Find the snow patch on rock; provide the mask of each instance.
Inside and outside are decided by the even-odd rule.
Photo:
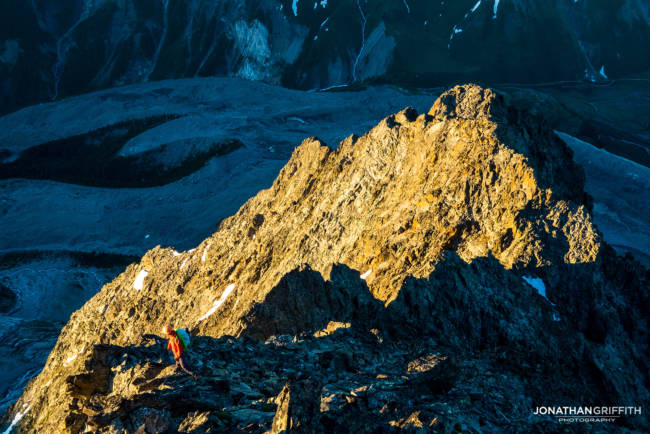
[[[599,73],[604,79],[608,79],[608,77],[605,72],[605,67],[606,66],[602,65],[600,70]]]
[[[68,357],[64,363],[64,365],[68,365],[69,364],[73,361],[81,354],[82,354],[85,349],[85,346],[83,346],[80,351],[69,357]]]
[[[134,289],[139,290],[143,290],[144,280],[148,275],[148,271],[143,269],[138,274],[133,284]]]
[[[523,276],[523,279],[531,286],[537,290],[540,295],[548,300],[546,293],[546,287],[542,279],[537,277],[531,276]]]
[[[235,284],[229,284],[225,289],[220,298],[214,302],[213,307],[204,315],[199,319],[199,322],[204,320],[213,314],[225,301],[235,288]]]
[[[17,412],[9,426],[3,433],[4,434],[10,434],[15,426],[19,423],[22,418],[29,412],[30,408],[28,404],[24,404],[23,409],[19,412]]]
[[[201,262],[205,262],[207,258],[207,253],[210,246],[210,244],[208,244],[205,248],[203,253],[202,255]]]

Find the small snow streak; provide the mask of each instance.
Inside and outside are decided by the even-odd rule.
[[[65,362],[64,365],[67,365],[73,361],[85,350],[85,346],[83,346],[80,351],[72,356],[68,357]]]
[[[292,8],[294,16],[298,17],[298,1],[300,0],[293,0],[292,4]]]
[[[476,11],[480,5],[481,4],[481,0],[478,0],[476,4],[472,7],[471,11],[472,13]]]
[[[403,2],[406,8],[408,13],[410,14],[411,11],[409,6],[406,0],[403,0]]]
[[[537,290],[539,294],[548,300],[546,293],[546,288],[544,283],[542,279],[537,277],[531,276],[523,276],[523,279],[531,286]]]
[[[606,66],[602,65],[600,70],[599,72],[600,74],[604,79],[608,79],[608,77],[605,72],[605,67]]]
[[[202,257],[201,262],[205,262],[207,258],[207,253],[210,246],[210,244],[208,244],[205,248]]]
[[[14,417],[14,418],[9,426],[3,433],[4,434],[10,434],[14,427],[24,416],[29,411],[31,407],[24,403],[22,411],[18,412]]]
[[[143,269],[138,274],[133,284],[134,289],[139,290],[143,290],[144,280],[148,275],[148,271]]]
[[[494,1],[493,14],[493,19],[496,19],[497,17],[498,7],[500,0],[496,0]]]
[[[450,35],[449,41],[451,42],[455,36],[457,34],[462,32],[463,31],[462,28],[459,28],[455,25],[452,30],[452,32]],[[450,44],[448,44],[448,48],[450,48]]]
[[[372,270],[369,270],[364,273],[360,275],[360,278],[364,280],[365,280],[369,277],[372,272]]]
[[[225,301],[235,288],[235,284],[229,284],[225,289],[220,298],[214,302],[213,307],[204,315],[199,319],[199,322],[204,320],[213,314]]]

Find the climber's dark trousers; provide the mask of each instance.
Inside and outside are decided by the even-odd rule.
[[[196,373],[195,375],[192,371],[191,372],[187,366],[187,362],[185,361],[183,356],[182,356],[175,360],[176,362],[176,367],[179,368],[179,367],[184,371],[193,377],[196,377]]]

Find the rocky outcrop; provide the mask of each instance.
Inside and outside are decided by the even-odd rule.
[[[287,382],[276,399],[277,407],[272,426],[272,433],[294,432],[317,432],[320,427],[320,408],[322,384],[312,381],[307,380],[300,382]]]
[[[350,136],[334,151],[313,137],[297,148],[270,188],[260,192],[195,249],[180,253],[158,246],[129,267],[69,319],[44,369],[6,416],[7,423],[20,413],[24,431],[135,430],[147,425],[196,430],[225,426],[255,431],[303,425],[313,411],[314,396],[320,396],[319,426],[325,430],[411,429],[542,430],[557,428],[550,417],[530,417],[535,405],[643,405],[649,403],[648,380],[648,272],[631,257],[619,258],[600,236],[590,217],[591,199],[583,192],[584,175],[564,143],[537,117],[512,105],[507,96],[469,84],[446,91],[426,114],[409,108],[385,119],[362,137]],[[201,380],[174,374],[161,361],[161,348],[150,335],[168,321],[196,334],[192,357]],[[619,420],[620,424],[640,430],[649,427],[646,415]],[[614,430],[617,426],[604,424],[599,429]]]

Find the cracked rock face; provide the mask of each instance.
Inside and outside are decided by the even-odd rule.
[[[362,137],[350,136],[334,151],[314,137],[299,146],[269,189],[261,191],[196,248],[182,253],[159,247],[150,251],[72,315],[42,371],[4,418],[8,424],[19,413],[23,430],[59,432],[157,430],[199,430],[235,427],[253,432],[319,424],[314,430],[361,427],[383,430],[422,428],[495,430],[513,428],[550,429],[553,419],[528,417],[536,405],[648,403],[648,271],[631,257],[619,258],[602,239],[591,218],[591,200],[584,192],[584,175],[564,143],[537,117],[512,105],[508,97],[472,84],[445,91],[427,114],[408,108],[385,119]],[[161,347],[153,336],[167,321],[199,337],[190,355],[202,380],[196,383],[164,366]],[[646,415],[619,422],[634,429],[648,428]],[[319,419],[313,417],[319,399]]]

